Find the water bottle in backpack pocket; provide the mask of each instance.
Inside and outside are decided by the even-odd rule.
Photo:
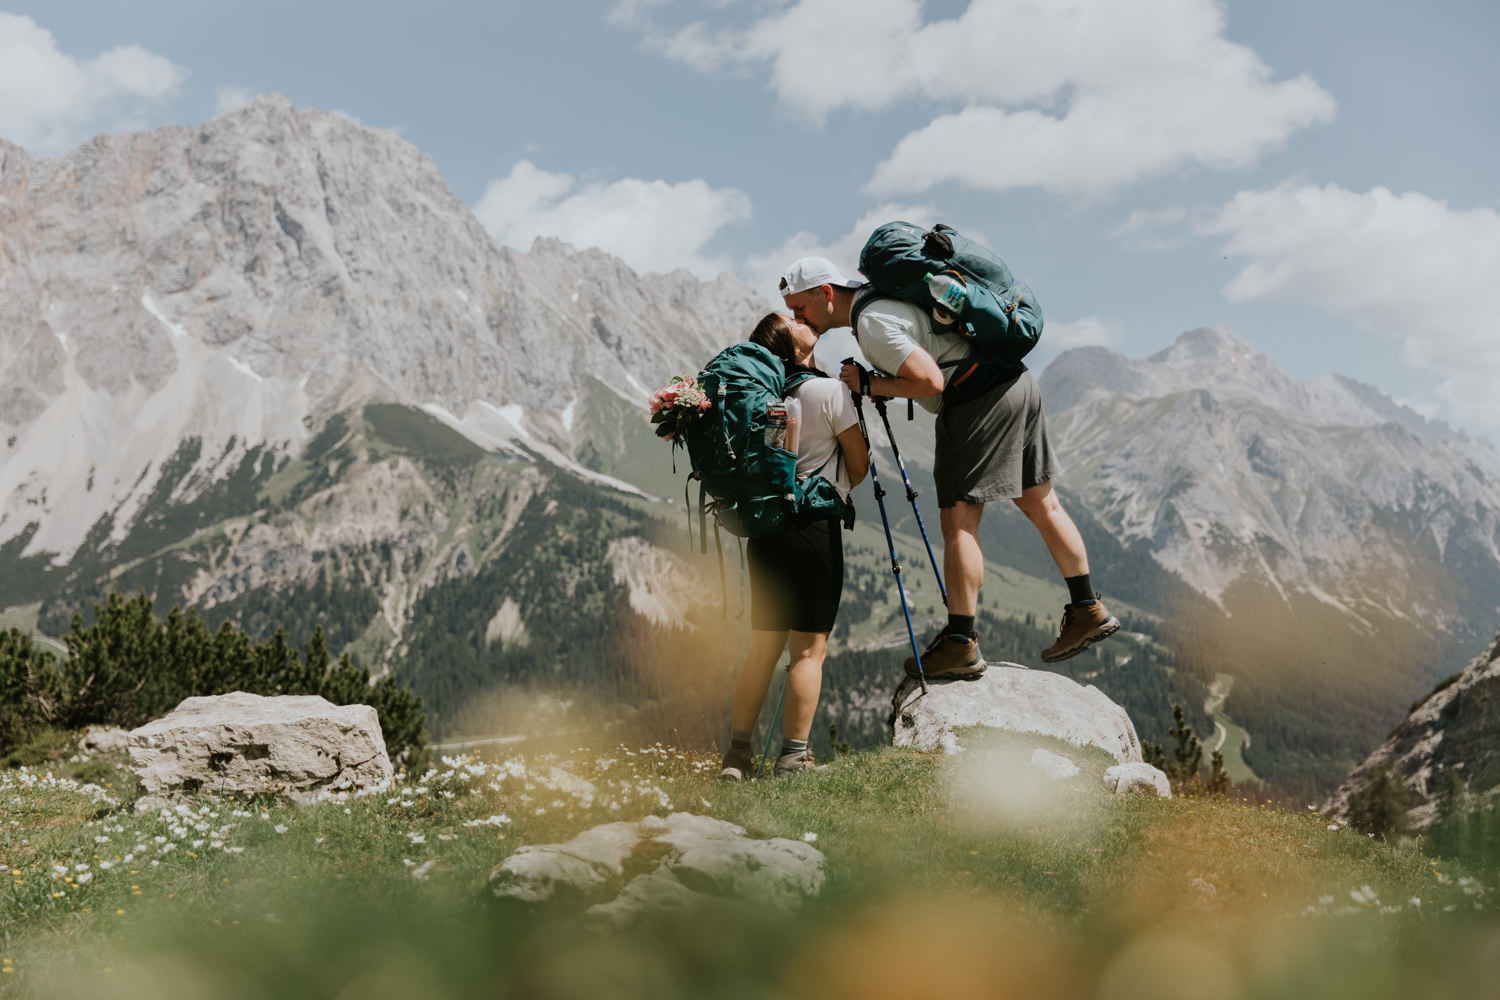
[[[768,403],[766,415],[765,441],[768,446],[793,453],[797,452],[800,433],[800,403],[794,396]]]

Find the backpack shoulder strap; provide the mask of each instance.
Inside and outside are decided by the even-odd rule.
[[[881,295],[872,288],[868,286],[855,294],[851,307],[849,328],[857,335],[857,326],[859,317],[866,308],[877,299],[885,297]]]
[[[817,376],[810,372],[799,372],[788,377],[783,384],[783,398],[791,393],[798,387],[807,381],[817,377]]]

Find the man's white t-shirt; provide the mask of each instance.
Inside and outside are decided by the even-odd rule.
[[[919,346],[927,351],[940,366],[945,362],[961,360],[971,354],[971,345],[960,336],[935,332],[926,311],[914,304],[891,298],[879,298],[865,307],[859,316],[855,335],[864,356],[880,373],[895,376],[911,353]],[[942,396],[934,396],[915,400],[920,405],[934,414],[941,410]],[[951,368],[942,368],[946,385]]]
[[[816,473],[836,486],[846,500],[851,487],[846,462],[836,453],[839,448],[838,435],[858,422],[849,390],[837,378],[812,378],[802,382],[790,395],[798,400],[801,412],[796,468],[798,479]]]

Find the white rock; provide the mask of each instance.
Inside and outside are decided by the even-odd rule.
[[[1081,771],[1074,762],[1065,756],[1038,748],[1033,751],[1029,761],[1030,766],[1048,776],[1057,780],[1062,780],[1076,776]]]
[[[145,790],[136,808],[151,809],[202,792],[233,794],[281,794],[298,801],[309,801],[323,793],[385,787],[394,775],[374,707],[362,705],[336,706],[319,696],[266,696],[238,692],[216,696],[187,698],[166,716],[129,732],[130,765]]]
[[[684,885],[667,867],[663,866],[654,871],[631,880],[614,900],[589,907],[584,916],[590,921],[614,927],[626,927],[644,914],[658,914],[681,911],[702,903],[705,897]]]
[[[495,896],[530,903],[541,903],[554,901],[589,901],[603,896],[609,884],[606,870],[601,866],[562,850],[560,845],[539,845],[520,847],[491,872],[489,881]]]
[[[785,910],[795,909],[805,897],[818,894],[824,880],[822,853],[809,844],[784,838],[761,840],[746,837],[744,829],[722,820],[685,813],[676,813],[667,818],[667,830],[652,838],[658,843],[667,844],[675,850],[665,863],[684,884],[701,892],[739,898]]]
[[[1062,675],[1012,664],[992,662],[983,676],[973,680],[930,681],[927,696],[908,690],[893,727],[893,745],[949,752],[960,750],[954,730],[969,727],[987,727],[1013,732],[1049,736],[1080,747],[1095,746],[1122,763],[1142,761],[1138,736],[1126,711],[1092,685],[1086,687]]]
[[[129,734],[127,730],[115,727],[89,726],[83,730],[78,745],[80,750],[87,752],[122,752],[127,749]]]
[[[763,840],[747,837],[744,829],[728,822],[689,813],[675,813],[667,817],[649,816],[636,823],[620,822],[595,827],[566,842],[520,847],[490,873],[490,887],[495,896],[529,903],[601,901],[588,910],[588,918],[617,925],[640,915],[713,899],[735,901],[789,911],[822,889],[824,856],[808,844],[783,838]],[[628,875],[629,859],[643,849],[657,867],[626,882],[612,901],[605,898]]]
[[[1103,776],[1104,785],[1118,795],[1123,795],[1137,792],[1151,794],[1164,798],[1172,798],[1171,786],[1166,774],[1152,765],[1141,762],[1134,762],[1114,766],[1107,769]]]

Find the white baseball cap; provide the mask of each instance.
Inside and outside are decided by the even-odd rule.
[[[795,294],[825,284],[850,289],[863,287],[867,282],[862,279],[854,280],[846,279],[835,265],[825,258],[816,256],[808,256],[796,260],[782,277],[779,284],[779,291],[784,295]]]

